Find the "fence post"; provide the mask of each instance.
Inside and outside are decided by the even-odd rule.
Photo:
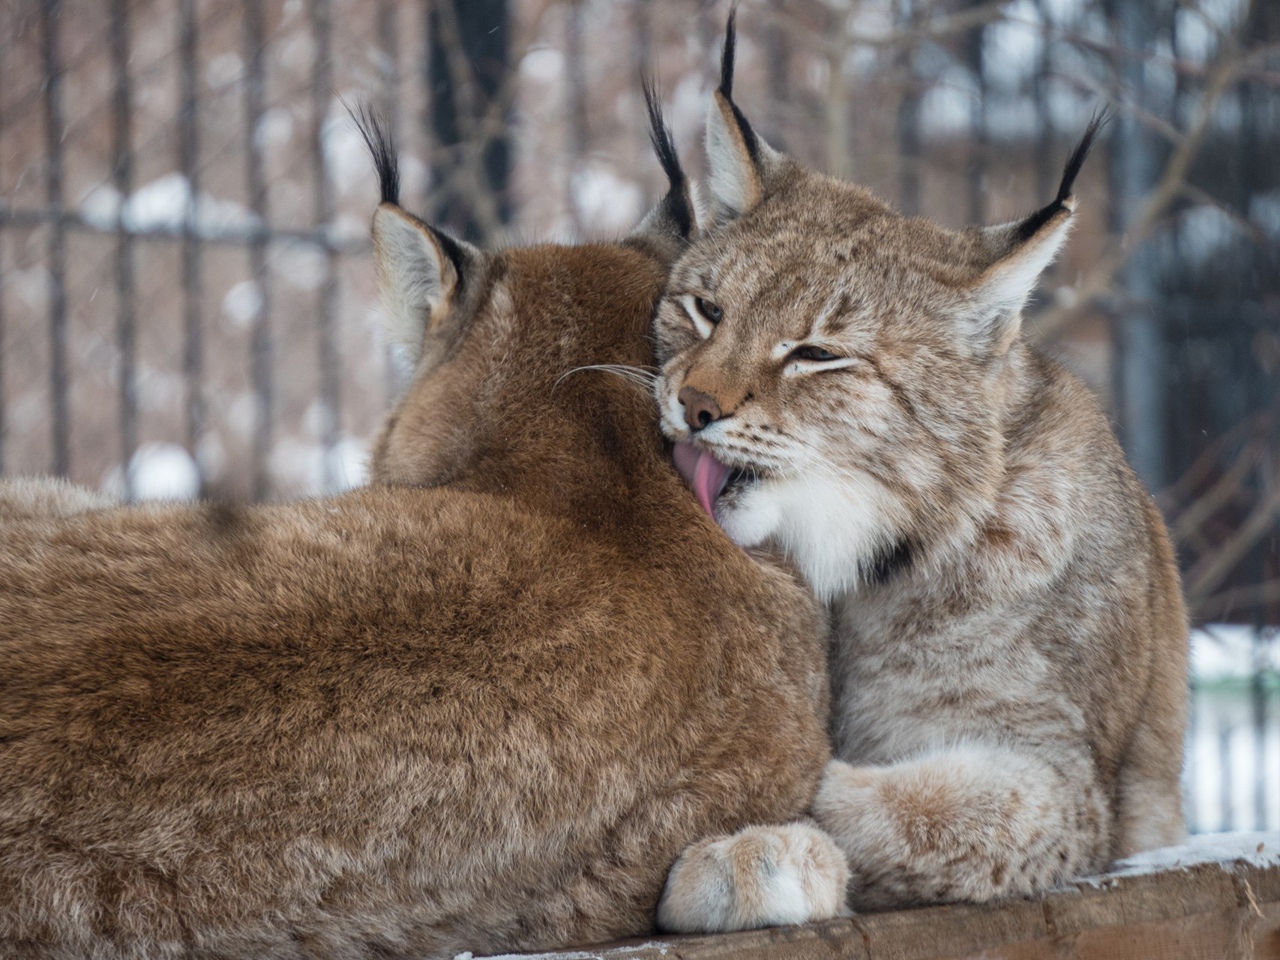
[[[1149,489],[1158,490],[1166,480],[1166,443],[1164,413],[1167,382],[1166,354],[1159,308],[1158,264],[1154,245],[1148,240],[1131,253],[1122,274],[1124,298],[1115,321],[1115,397],[1121,438],[1131,465]],[[1107,12],[1117,26],[1119,50],[1116,68],[1121,95],[1128,103],[1122,104],[1115,122],[1109,171],[1112,201],[1110,211],[1112,233],[1122,235],[1136,221],[1144,198],[1156,184],[1161,169],[1155,140],[1137,117],[1143,103],[1145,61],[1139,52],[1151,44],[1159,29],[1153,4],[1108,0]]]
[[[432,213],[433,221],[452,228],[468,241],[482,242],[495,228],[510,221],[510,205],[507,188],[510,165],[504,102],[510,69],[507,50],[508,0],[432,0],[428,16],[428,51],[427,78],[430,97],[429,117],[437,145],[449,152],[448,167],[468,174],[465,182],[474,188],[474,195],[467,195],[453,186],[445,188]]]

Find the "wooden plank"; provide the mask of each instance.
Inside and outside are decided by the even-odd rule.
[[[1263,864],[1238,861],[1198,863],[1150,873],[1120,874],[1085,880],[1035,899],[992,904],[944,906],[866,914],[825,923],[703,937],[665,937],[538,955],[543,960],[1280,960],[1280,861]]]

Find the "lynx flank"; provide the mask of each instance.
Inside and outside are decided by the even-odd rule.
[[[1029,346],[1020,334],[1020,310],[1067,236],[1076,203],[1069,193],[1097,124],[1070,159],[1057,199],[1023,221],[955,232],[896,214],[863,189],[809,172],[759,138],[732,100],[733,20],[706,134],[714,227],[677,262],[657,317],[662,423],[702,504],[737,543],[786,553],[832,610],[833,759],[814,802],[813,815],[848,858],[850,906],[865,908],[1026,895],[1139,850],[1175,842],[1183,834],[1179,782],[1185,712],[1187,632],[1174,557],[1160,515],[1124,461],[1097,401],[1078,380]],[[661,911],[665,926],[684,930],[747,926],[770,866],[761,844],[789,853],[783,868],[803,872],[817,843],[810,828],[756,828],[698,845],[674,869]]]
[[[685,846],[708,834],[802,815],[828,759],[824,622],[808,590],[788,576],[753,563],[697,508],[670,464],[645,390],[584,365],[649,363],[651,313],[692,219],[677,159],[655,117],[672,191],[624,243],[481,252],[421,223],[398,207],[394,155],[375,137],[385,199],[373,219],[379,272],[404,341],[418,356],[414,383],[385,424],[373,459],[374,486],[333,499],[263,507],[170,506],[103,510],[57,486],[0,489],[0,678],[0,957],[414,958],[559,946],[651,932],[666,870]]]

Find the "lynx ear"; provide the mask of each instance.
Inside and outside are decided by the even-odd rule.
[[[439,326],[450,311],[468,273],[473,272],[480,251],[420,221],[399,206],[399,181],[398,160],[391,138],[376,114],[363,105],[350,112],[371,152],[378,174],[382,201],[374,215],[372,229],[376,267],[391,338],[406,349],[414,365],[420,360],[428,331]]]
[[[767,196],[770,177],[782,162],[782,156],[757,135],[732,98],[732,90],[736,44],[736,8],[728,18],[721,63],[721,79],[710,106],[706,128],[706,147],[708,163],[708,186],[712,201],[712,225],[717,226],[749,212]]]
[[[1020,328],[1022,309],[1033,291],[1041,274],[1056,257],[1066,240],[1071,228],[1076,204],[1071,189],[1100,127],[1106,120],[1106,115],[1099,115],[1091,123],[1067,163],[1057,196],[1052,202],[1024,219],[979,230],[977,241],[994,261],[969,285],[966,325],[981,347],[997,354],[1007,352]]]
[[[428,332],[438,332],[455,305],[470,264],[478,258],[479,250],[427,225],[392,203],[385,202],[374,212],[373,227],[374,253],[382,300],[392,339],[406,348],[413,363],[420,359]]]
[[[645,248],[667,264],[671,264],[678,258],[695,234],[695,207],[690,184],[683,170],[673,140],[671,132],[662,115],[659,97],[652,79],[646,77],[642,82],[648,117],[650,140],[668,181],[668,190],[664,197],[644,218],[627,239],[628,243]]]

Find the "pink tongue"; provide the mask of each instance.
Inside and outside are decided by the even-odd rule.
[[[677,469],[692,488],[699,502],[707,513],[714,518],[714,503],[727,484],[730,468],[718,461],[708,453],[686,442],[678,442],[674,445],[673,458]]]

